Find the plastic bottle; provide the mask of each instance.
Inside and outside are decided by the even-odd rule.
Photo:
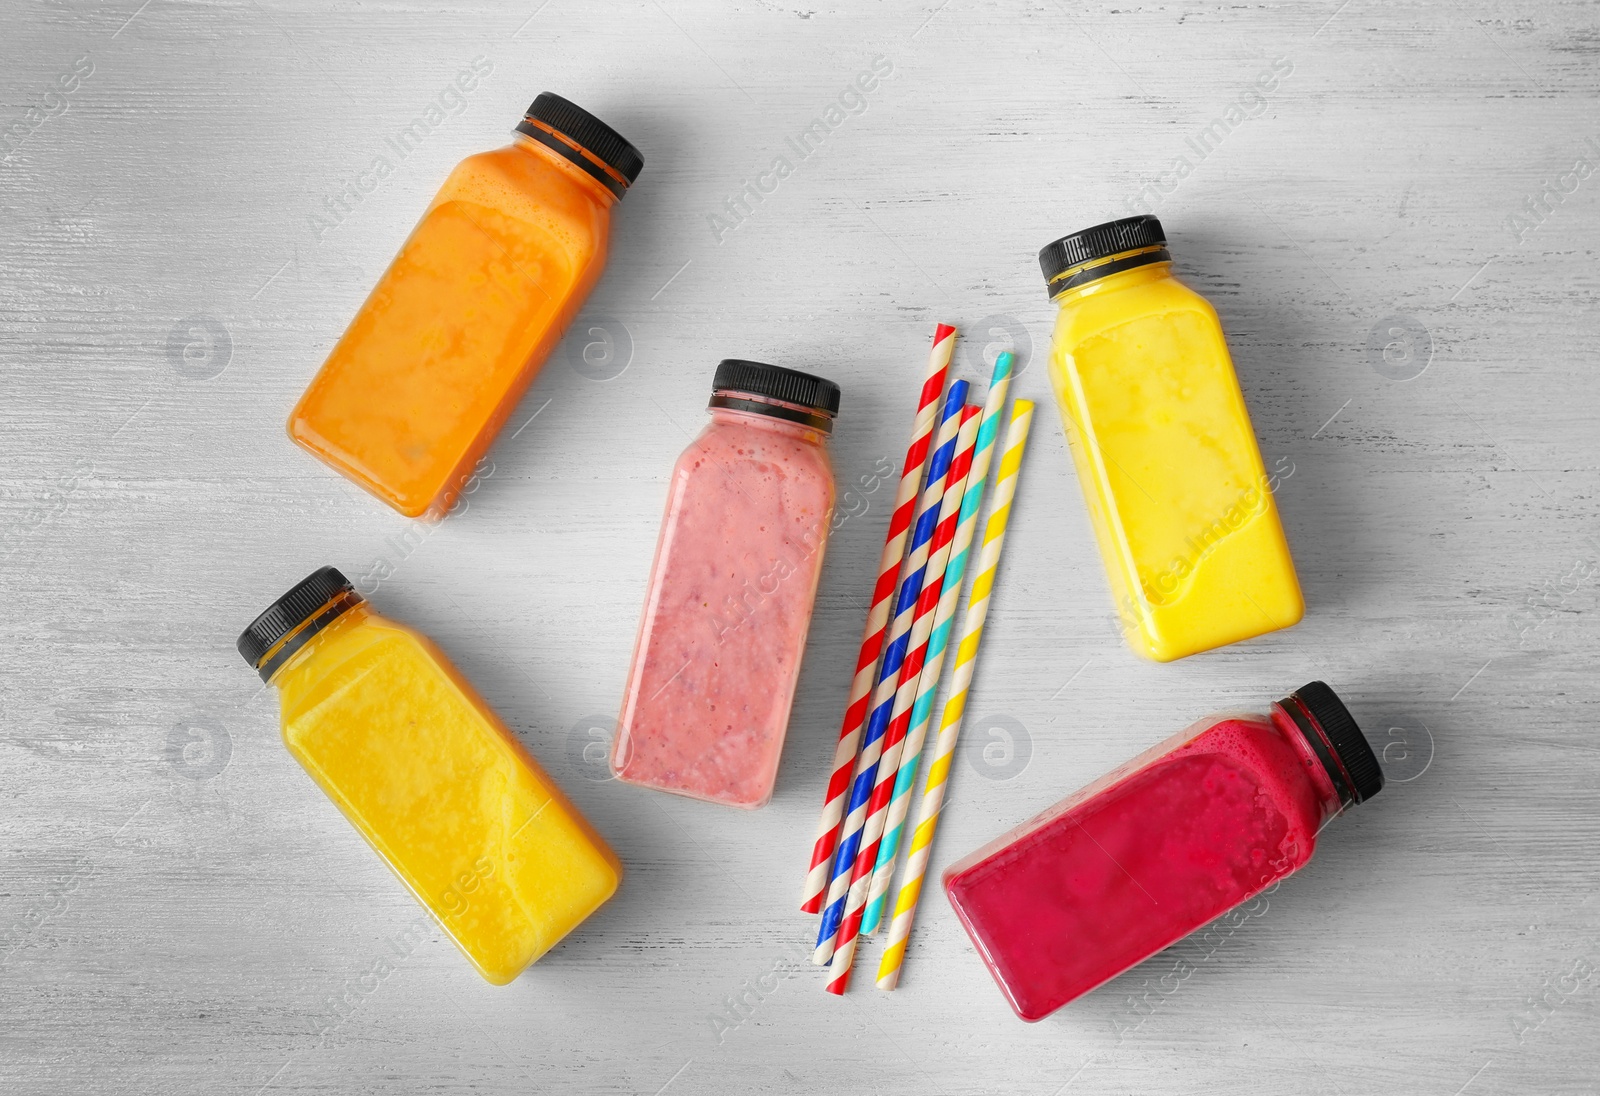
[[[1221,715],[1205,718],[949,867],[944,874],[944,889],[1012,1009],[1024,1020],[1036,1021],[1268,889],[1311,859],[1320,828],[1347,807],[1368,800],[1384,786],[1378,760],[1347,709],[1327,685],[1313,681],[1261,714]]]
[[[610,897],[620,882],[621,866],[613,853],[432,642],[373,611],[338,570],[325,566],[304,579],[257,617],[238,639],[239,653],[280,693],[283,740],[291,753],[489,982],[503,985],[552,947]]]
[[[298,444],[408,517],[442,517],[597,281],[607,258],[612,208],[643,168],[640,152],[600,120],[548,91],[533,101],[510,146],[468,157],[454,169],[292,412],[287,431]]]
[[[1304,604],[1275,503],[1217,314],[1207,301],[1173,277],[1164,231],[1156,217],[1140,216],[1098,225],[1053,242],[1039,253],[1050,295],[1059,307],[1048,371],[1126,636],[1135,650],[1151,659],[1168,661],[1291,626],[1303,616]]]
[[[721,362],[714,377],[709,424],[676,461],[611,760],[613,772],[623,781],[744,808],[759,808],[771,799],[834,509],[835,486],[826,441],[839,407],[840,389],[829,380],[781,367],[731,359]]]

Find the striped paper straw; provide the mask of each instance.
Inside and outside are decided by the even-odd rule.
[[[942,587],[979,423],[980,408],[968,407],[963,409],[955,456],[950,467],[925,570],[923,587],[915,609],[908,654],[901,668],[874,786],[870,797],[859,850],[851,874],[827,988],[829,993],[842,994],[847,986],[861,922],[904,741]]]
[[[802,911],[814,913],[821,908],[862,731],[875,672],[888,627],[890,606],[930,448],[930,442],[955,342],[956,328],[941,323],[937,325],[896,499],[883,550],[841,730],[803,894]]]
[[[1005,438],[993,502],[980,549],[978,568],[972,585],[962,638],[958,647],[949,697],[945,706],[924,793],[917,813],[902,884],[897,897],[888,943],[881,960],[876,982],[880,989],[891,990],[897,984],[928,861],[931,842],[935,832],[986,619],[1034,404],[1021,398],[1014,403],[1011,421]]]
[[[926,562],[949,465],[953,459],[961,414],[969,385],[964,379],[951,383],[941,415],[935,450],[929,462],[927,484],[918,502],[905,576],[901,583],[887,646],[872,699],[873,709],[854,770],[848,807],[832,866],[832,872],[813,962],[821,966],[830,960],[865,819],[899,675],[906,654],[915,606],[920,594]]]
[[[907,814],[940,677],[985,489],[1001,413],[1007,396],[1014,357],[1009,351],[997,356],[978,431],[970,469],[960,504],[959,517],[931,635],[902,752],[861,929],[869,935],[879,929],[904,823]]]

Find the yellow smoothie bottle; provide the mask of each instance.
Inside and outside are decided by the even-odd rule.
[[[1055,241],[1039,252],[1041,265],[1057,314],[1048,371],[1125,633],[1138,653],[1166,662],[1293,625],[1303,617],[1303,599],[1255,437],[1217,314],[1208,302],[1174,277],[1160,220],[1146,215],[1101,224]]]
[[[291,753],[491,984],[506,984],[612,896],[622,875],[617,858],[430,640],[373,612],[338,570],[325,566],[306,578],[258,616],[238,639],[239,652],[280,694],[283,738]]]

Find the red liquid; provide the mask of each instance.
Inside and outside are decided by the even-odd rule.
[[[944,877],[948,897],[1015,1011],[1025,1020],[1038,1020],[1249,899],[1309,860],[1320,825],[1338,809],[1339,799],[1329,780],[1286,716],[1275,709],[1272,718],[1237,717],[1203,723],[1156,748],[949,868]]]

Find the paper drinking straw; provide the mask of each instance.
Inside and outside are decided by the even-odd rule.
[[[881,753],[851,884],[871,873],[875,865],[919,683],[926,663],[931,632],[935,624],[965,486],[972,462],[981,409],[973,405],[963,409],[955,452],[947,477],[925,568],[922,588],[913,616],[907,655],[902,664]],[[847,898],[844,924],[858,928],[867,891],[861,890],[860,901],[853,891]]]
[[[904,822],[909,809],[922,749],[931,720],[932,711],[980,511],[1002,411],[1008,391],[1014,357],[1009,351],[997,356],[977,435],[970,471],[967,478],[941,594],[928,645],[926,661],[917,684],[916,697],[904,743],[862,923],[862,933],[872,934],[880,927]]]
[[[995,492],[981,547],[948,699],[944,709],[924,793],[917,813],[902,882],[897,898],[887,946],[882,956],[876,982],[880,989],[891,990],[897,984],[928,861],[930,846],[938,820],[986,619],[1034,404],[1020,399],[1014,402],[1011,421],[1004,441]]]
[[[949,470],[924,575],[923,587],[914,612],[908,653],[901,667],[858,851],[851,873],[826,990],[841,995],[847,986],[857,944],[857,938],[907,730],[935,616],[973,452],[980,413],[978,406],[963,409],[956,453]]]
[[[895,783],[914,712],[914,704],[930,650],[930,640],[946,580],[961,505],[973,460],[981,409],[970,406],[964,410],[955,453],[947,478],[929,551],[922,588],[913,617],[908,652],[902,664],[861,839],[847,894],[838,947],[842,948],[847,931],[858,929],[869,892],[865,885],[857,887],[858,880],[870,879],[880,854],[880,842],[886,826]]]
[[[928,465],[928,482],[918,502],[905,576],[901,583],[886,648],[872,700],[873,709],[864,735],[862,750],[855,763],[847,811],[835,853],[825,907],[812,962],[822,965],[831,959],[837,930],[842,917],[846,891],[857,853],[899,675],[906,654],[915,605],[920,594],[926,562],[946,478],[954,453],[961,414],[969,385],[963,379],[952,382],[941,415],[935,450]]]
[[[821,908],[868,705],[868,701],[888,625],[890,608],[930,447],[930,442],[955,343],[956,328],[941,323],[937,325],[920,395],[911,438],[883,550],[844,717],[836,747],[829,783],[803,892],[802,911],[815,913]]]

